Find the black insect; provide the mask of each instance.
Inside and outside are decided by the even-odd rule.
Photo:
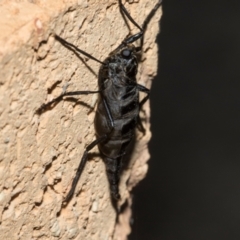
[[[78,181],[88,158],[88,152],[97,145],[105,163],[112,197],[116,200],[120,199],[119,191],[118,187],[122,160],[126,152],[128,146],[134,136],[135,128],[138,127],[140,131],[145,132],[139,116],[139,112],[142,106],[149,98],[149,89],[137,83],[136,78],[138,67],[138,56],[142,49],[144,33],[147,25],[161,4],[161,0],[154,7],[145,20],[141,28],[130,15],[120,0],[119,1],[119,8],[124,20],[129,19],[140,31],[133,35],[126,37],[118,47],[102,62],[94,57],[56,35],[55,36],[56,40],[76,54],[80,53],[102,64],[99,71],[98,79],[99,91],[85,91],[65,92],[50,102],[41,106],[37,112],[41,113],[50,105],[63,99],[64,96],[88,94],[94,94],[99,93],[99,99],[95,119],[95,127],[97,139],[87,146],[80,163],[74,179],[71,188],[64,201],[66,204],[71,199],[75,190]],[[143,92],[147,95],[139,103],[139,92]],[[136,48],[132,43],[139,39],[141,40],[140,45]]]

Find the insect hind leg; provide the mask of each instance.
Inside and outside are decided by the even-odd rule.
[[[73,195],[80,177],[83,170],[88,159],[88,152],[94,147],[100,143],[106,140],[107,139],[107,135],[105,134],[91,143],[91,144],[87,146],[85,151],[83,155],[81,160],[74,178],[72,184],[71,188],[68,193],[66,197],[63,202],[64,205],[66,205],[71,199]]]

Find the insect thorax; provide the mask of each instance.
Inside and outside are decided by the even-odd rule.
[[[134,45],[129,44],[125,46],[122,46],[118,48],[109,54],[109,56],[104,60],[105,65],[102,65],[99,72],[99,84],[100,88],[105,88],[106,81],[112,81],[112,84],[116,86],[117,87],[125,87],[131,85],[136,85],[136,77],[137,73],[138,65],[137,53]]]

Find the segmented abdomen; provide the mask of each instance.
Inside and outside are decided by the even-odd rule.
[[[105,89],[102,93],[107,105],[113,121],[113,127],[111,127],[111,123],[103,102],[100,98],[95,117],[95,127],[98,138],[99,137],[105,134],[109,135],[106,141],[102,142],[98,145],[100,151],[103,156],[106,167],[107,174],[110,185],[111,194],[114,198],[119,199],[118,182],[119,184],[119,173],[121,166],[122,159],[127,148],[134,135],[134,133],[137,122],[139,111],[139,94],[136,86],[124,87],[120,90],[112,87]],[[122,95],[119,97],[120,93]]]

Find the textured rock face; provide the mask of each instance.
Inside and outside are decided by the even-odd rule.
[[[54,39],[53,34],[55,33],[87,52],[102,60],[117,46],[128,33],[128,29],[119,12],[118,1],[114,0],[81,0],[55,1],[33,0],[11,1],[6,0],[0,2],[0,70],[0,185],[0,239],[82,239],[94,239],[98,240],[125,239],[130,232],[129,221],[131,217],[131,189],[145,176],[148,167],[146,162],[149,158],[147,144],[151,135],[149,131],[149,102],[146,103],[142,114],[147,131],[145,136],[137,132],[136,143],[129,163],[122,173],[120,191],[122,198],[119,202],[119,208],[123,207],[117,224],[116,219],[116,213],[111,203],[108,183],[103,162],[98,154],[98,149],[94,148],[85,168],[78,184],[73,198],[66,207],[62,208],[62,202],[69,189],[85,147],[95,139],[93,122],[94,116],[94,109],[97,99],[97,95],[82,96],[78,97],[78,101],[64,101],[60,102],[50,110],[38,115],[34,113],[41,105],[59,95],[64,87],[68,86],[68,91],[85,90],[96,90],[99,64],[83,56],[81,61],[71,52]],[[151,88],[151,81],[157,70],[157,48],[155,41],[158,31],[161,10],[160,8],[150,23],[146,33],[142,61],[139,68],[138,82],[147,87]],[[157,1],[130,1],[124,4],[136,21],[141,25],[145,18]],[[137,29],[130,24],[135,34]]]

